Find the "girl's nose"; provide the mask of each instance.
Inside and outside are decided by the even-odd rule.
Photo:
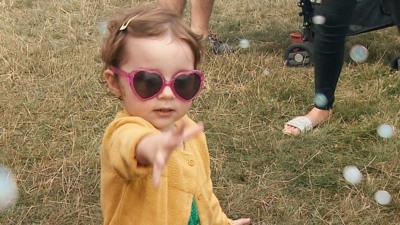
[[[169,87],[171,86],[165,86],[161,93],[159,94],[158,98],[163,99],[163,98],[166,99],[170,99],[175,97],[173,92],[171,88]]]

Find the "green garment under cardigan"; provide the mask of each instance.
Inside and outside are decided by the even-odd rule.
[[[198,211],[195,200],[193,197],[191,212],[190,218],[188,224],[189,225],[198,225],[200,224],[199,222],[199,218]]]

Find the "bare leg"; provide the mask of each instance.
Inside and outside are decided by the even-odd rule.
[[[209,33],[209,21],[211,16],[214,0],[192,0],[191,3],[191,27],[192,31],[198,34],[203,36],[203,38],[207,38],[207,37]]]
[[[161,5],[176,12],[179,16],[182,16],[184,11],[186,0],[159,0],[160,5]]]

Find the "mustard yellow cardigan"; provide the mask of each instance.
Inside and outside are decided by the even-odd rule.
[[[119,112],[114,120],[109,125],[106,130],[102,141],[101,156],[101,203],[104,225],[187,225],[193,200],[196,200],[201,225],[228,225],[232,223],[223,212],[217,199],[213,192],[210,174],[210,163],[209,154],[204,133],[200,134],[184,143],[184,148],[178,149],[172,153],[162,175],[159,188],[153,187],[151,167],[140,167],[135,159],[135,148],[140,139],[147,135],[159,132],[152,124],[141,118],[129,116],[126,112]],[[179,125],[183,123],[194,127],[194,122],[186,116],[175,123]]]

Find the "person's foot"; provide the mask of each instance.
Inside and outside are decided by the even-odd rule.
[[[227,54],[235,52],[234,51],[234,49],[226,43],[224,43],[218,39],[218,37],[214,34],[209,34],[208,37],[208,44],[209,44],[211,48],[213,53],[217,55]]]
[[[310,119],[312,123],[312,127],[315,127],[321,124],[329,119],[331,115],[332,111],[330,110],[322,110],[315,107],[306,115],[305,116]],[[301,133],[300,129],[290,125],[286,124],[285,125],[283,131],[286,134],[297,136],[298,135]]]

